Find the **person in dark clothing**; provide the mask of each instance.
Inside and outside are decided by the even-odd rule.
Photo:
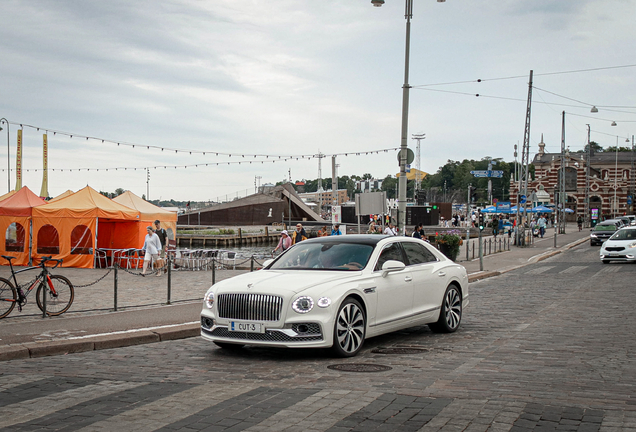
[[[165,253],[167,249],[168,240],[168,236],[167,231],[163,228],[161,227],[160,222],[159,220],[155,220],[154,224],[155,226],[155,232],[159,238],[161,245],[161,251],[159,251],[159,254],[161,258],[165,258]]]

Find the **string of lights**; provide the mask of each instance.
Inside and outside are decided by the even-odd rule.
[[[232,161],[218,162],[202,163],[186,165],[163,165],[139,167],[120,167],[98,168],[49,168],[48,171],[57,172],[106,171],[131,171],[153,169],[153,170],[162,169],[181,169],[216,166],[235,165],[259,164],[282,162],[293,160],[300,160],[304,158],[297,156],[288,156],[284,157],[280,156],[269,160],[252,160]],[[369,151],[355,152],[350,152],[330,155],[322,154],[316,154],[309,157],[303,157],[307,160],[335,156],[359,156],[372,154],[387,153],[390,151],[396,151],[401,149],[397,148],[392,148]],[[35,172],[44,171],[43,167],[36,169],[23,169],[24,172]],[[2,172],[6,172],[7,169],[1,169]],[[13,168],[11,171],[15,171]]]
[[[329,154],[299,154],[295,155],[273,154],[252,154],[237,152],[230,153],[221,151],[211,150],[204,151],[198,150],[172,148],[163,146],[151,145],[118,141],[57,130],[23,123],[9,122],[9,124],[17,126],[21,128],[29,128],[48,133],[52,132],[54,136],[59,135],[66,136],[70,138],[82,139],[88,141],[98,141],[102,143],[115,144],[118,146],[125,146],[133,148],[148,149],[154,149],[168,152],[194,154],[214,156],[223,156],[232,157],[251,158],[255,159],[260,158],[270,159],[271,158],[284,159],[311,159],[335,156],[347,156],[350,154],[362,155],[360,154],[372,154],[384,152],[390,150],[399,150],[399,148],[382,149],[359,152],[345,152]]]

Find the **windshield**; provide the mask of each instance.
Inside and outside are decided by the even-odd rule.
[[[370,257],[374,246],[362,244],[342,243],[301,242],[294,246],[271,265],[269,269],[327,270],[350,271],[360,270],[365,267]]]
[[[595,227],[595,231],[616,231],[616,229],[617,229],[615,225],[598,225]]]
[[[618,231],[610,237],[610,240],[636,240],[636,230],[634,229],[624,229]]]

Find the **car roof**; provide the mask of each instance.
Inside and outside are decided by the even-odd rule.
[[[598,226],[616,226],[616,220],[608,220],[601,222],[596,225]]]
[[[380,241],[386,238],[393,237],[393,236],[384,235],[376,234],[349,234],[347,235],[330,236],[324,237],[312,238],[304,241],[310,242],[327,243],[341,243],[360,244],[364,244],[374,246]]]

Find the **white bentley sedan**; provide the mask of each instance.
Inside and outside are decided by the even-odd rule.
[[[408,237],[373,235],[348,235],[316,238],[304,241],[290,248],[273,261],[266,262],[262,270],[241,275],[215,284],[206,292],[201,317],[201,336],[221,347],[230,348],[245,345],[298,348],[332,348],[337,356],[347,357],[356,355],[367,338],[426,323],[435,332],[455,332],[459,327],[464,309],[468,303],[468,280],[465,268],[448,259],[436,249],[424,241]]]

